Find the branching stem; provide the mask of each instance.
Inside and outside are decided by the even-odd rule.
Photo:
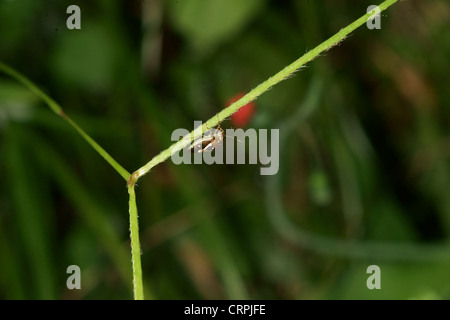
[[[28,79],[18,72],[6,65],[0,62],[0,70],[14,78],[26,86],[46,103],[52,111],[69,123],[85,140],[91,146],[127,181],[129,197],[130,230],[131,238],[133,277],[134,298],[140,300],[144,298],[143,291],[142,273],[137,210],[135,192],[135,185],[138,179],[149,172],[152,168],[170,157],[171,155],[187,146],[191,141],[200,137],[207,129],[217,126],[220,122],[239,110],[243,106],[256,99],[275,85],[286,79],[297,71],[306,64],[342,41],[353,31],[362,25],[370,18],[373,13],[369,12],[340,31],[330,38],[311,50],[276,74],[256,87],[240,99],[208,120],[201,126],[195,129],[189,134],[160,153],[143,166],[137,170],[131,175],[96,142],[68,116],[64,112],[59,104],[52,99]],[[399,0],[387,0],[378,6],[381,12],[385,10]]]

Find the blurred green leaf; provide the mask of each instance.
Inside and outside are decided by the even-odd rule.
[[[316,170],[309,174],[309,184],[311,197],[314,203],[321,206],[328,204],[330,202],[332,195],[327,175],[323,170]]]
[[[3,299],[27,299],[26,281],[22,276],[23,271],[22,268],[23,264],[19,258],[20,253],[18,252],[17,248],[10,245],[13,241],[7,238],[6,231],[2,222],[4,221],[0,221],[0,287],[3,289],[1,294]]]
[[[33,35],[34,29],[29,27],[33,24],[33,20],[38,9],[42,6],[43,2],[32,0],[10,1],[4,0],[0,2],[0,30],[2,46],[1,49],[7,51],[3,53],[13,53],[16,47],[29,36]]]
[[[27,161],[28,157],[27,148],[27,142],[22,141],[23,133],[13,125],[10,125],[6,134],[7,141],[5,150],[8,178],[8,182],[15,208],[14,213],[17,219],[17,224],[23,238],[28,265],[28,271],[32,276],[35,298],[46,299],[52,299],[56,298],[55,282],[55,268],[53,264],[52,249],[51,245],[53,231],[49,223],[49,219],[54,219],[49,217],[49,204],[44,202],[48,199],[45,193],[46,185],[44,181],[40,179],[38,172],[31,161]]]
[[[375,239],[386,240],[415,240],[417,235],[407,218],[402,210],[391,201],[384,198],[378,200],[378,202],[373,205],[372,213],[369,217],[370,221],[368,230],[371,237]]]
[[[26,88],[21,85],[14,82],[6,81],[0,81],[0,128],[4,122],[5,123],[11,121],[21,122],[22,121],[27,121],[31,119],[34,113],[33,106],[37,99],[35,95]]]
[[[237,0],[229,0],[225,1],[217,0],[211,0],[207,1],[199,0],[184,0],[180,1],[173,1],[167,2],[171,20],[175,28],[199,51],[206,50],[210,50],[227,40],[241,29],[257,12],[260,8],[264,5],[265,1],[259,0],[247,0],[243,1]]]
[[[55,45],[53,53],[51,55],[51,65],[55,78],[68,84],[77,86],[89,91],[101,91],[107,89],[111,84],[114,74],[117,61],[117,55],[120,50],[117,46],[114,36],[105,26],[94,22],[85,22],[88,20],[83,20],[82,30],[65,30],[63,35]]]

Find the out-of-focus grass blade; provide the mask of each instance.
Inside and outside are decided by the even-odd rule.
[[[16,299],[21,300],[26,298],[26,293],[25,282],[20,273],[22,272],[19,259],[17,259],[17,255],[12,248],[12,241],[6,237],[5,229],[0,222],[0,288],[2,288],[0,295],[2,298],[9,299]]]
[[[32,284],[35,291],[33,296],[40,299],[55,299],[55,280],[54,267],[52,261],[50,246],[51,240],[49,236],[52,232],[46,222],[48,222],[47,215],[45,211],[48,207],[44,202],[43,186],[39,186],[40,180],[32,161],[27,161],[30,157],[27,146],[22,139],[21,130],[13,125],[9,125],[6,131],[4,155],[6,159],[8,183],[14,207],[13,213],[16,215],[18,227],[21,235],[27,256],[28,270],[32,275]],[[21,244],[16,244],[13,248],[17,246]]]

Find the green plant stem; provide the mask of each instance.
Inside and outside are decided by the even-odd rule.
[[[204,132],[210,128],[217,126],[220,122],[239,110],[243,106],[256,99],[262,94],[267,91],[273,86],[284,80],[293,74],[306,64],[314,59],[322,53],[330,49],[345,39],[345,37],[357,28],[364,24],[372,14],[371,12],[364,15],[298,59],[270,78],[259,85],[237,101],[210,119],[187,135],[179,141],[173,144],[167,149],[163,151],[152,159],[146,164],[132,174],[132,175],[120,165],[99,145],[69,117],[64,112],[58,103],[57,103],[30,81],[21,74],[4,64],[0,62],[0,69],[22,83],[38,96],[44,100],[51,110],[64,119],[127,181],[129,196],[130,226],[132,255],[134,299],[140,300],[144,298],[143,291],[142,274],[137,210],[135,192],[135,183],[139,178],[147,173],[155,166],[164,161],[172,155],[185,147],[195,139],[199,138]],[[380,13],[399,0],[387,0],[379,5]]]
[[[126,170],[113,158],[94,140],[66,114],[58,103],[56,102],[46,94],[33,83],[24,76],[18,72],[6,65],[0,62],[0,70],[1,70],[23,84],[44,101],[49,107],[53,112],[68,122],[85,140],[88,144],[92,147],[126,180],[128,180],[131,174]]]
[[[143,287],[142,273],[141,260],[141,252],[139,236],[138,218],[136,202],[135,191],[135,184],[131,185],[128,185],[129,201],[130,228],[132,255],[133,284],[134,294],[134,300],[144,300]]]
[[[311,50],[267,80],[263,82],[240,99],[229,106],[184,137],[179,141],[171,145],[168,149],[164,150],[135,172],[129,179],[135,182],[142,176],[149,172],[153,167],[169,158],[173,154],[184,148],[194,140],[200,137],[205,131],[218,125],[224,119],[228,117],[250,102],[254,100],[267,91],[272,87],[292,75],[307,63],[311,61],[324,52],[343,41],[350,33],[365,23],[373,13],[369,12],[358,19],[313,49]],[[385,10],[399,0],[387,0],[378,6],[381,12]]]

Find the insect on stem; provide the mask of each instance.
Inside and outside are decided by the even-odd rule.
[[[189,148],[193,154],[194,153],[210,152],[218,147],[223,140],[224,136],[224,130],[218,124],[218,127],[214,129],[210,129],[204,133],[202,137],[195,140],[194,141]]]

